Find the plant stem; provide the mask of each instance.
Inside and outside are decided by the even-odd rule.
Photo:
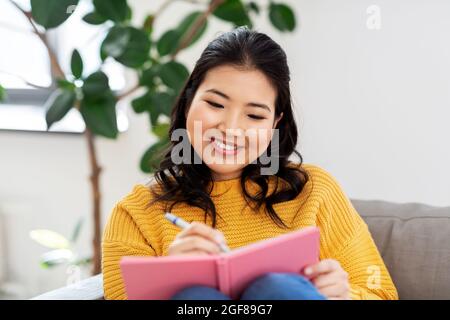
[[[19,75],[14,74],[7,71],[1,70],[0,69],[0,74],[4,74],[15,77],[19,79],[25,83],[27,85],[34,88],[39,89],[49,89],[46,87],[42,86],[32,83],[28,81],[23,77]]]
[[[92,188],[93,200],[93,219],[94,224],[93,247],[93,268],[92,273],[97,274],[101,272],[101,215],[100,211],[101,197],[99,182],[99,180],[101,169],[98,164],[96,153],[94,137],[89,128],[86,128],[86,136],[88,147],[89,156],[91,168],[91,174],[90,179]],[[60,65],[56,56],[48,43],[46,34],[39,31],[32,18],[31,13],[24,10],[17,4],[13,0],[9,0],[13,5],[25,15],[32,27],[35,34],[39,37],[46,48],[51,62],[52,70],[52,75],[62,79],[66,79],[65,75]],[[75,106],[78,110],[80,104],[77,102]]]
[[[129,89],[123,93],[117,96],[117,99],[118,101],[130,95],[136,91],[140,88],[140,84],[139,83]]]
[[[214,10],[225,1],[223,0],[212,0],[209,5],[207,9],[195,20],[191,27],[181,40],[179,45],[173,54],[172,53],[171,59],[174,60],[180,51],[187,47],[198,31],[203,25],[207,19],[209,15],[211,15]]]
[[[32,17],[31,13],[24,10],[16,3],[12,0],[10,0],[10,4],[11,3],[19,10],[23,13],[28,20],[31,25],[33,29],[35,34],[40,38],[47,50],[50,60],[52,68],[52,71],[56,77],[63,79],[65,78],[65,75],[60,66],[57,58],[55,54],[51,48],[48,42],[46,34],[39,31],[36,25],[32,19]]]
[[[154,15],[154,16],[153,23],[159,15],[171,4],[176,0],[165,0],[162,5],[158,8]]]
[[[94,211],[93,212],[94,232],[93,243],[92,241],[93,249],[93,265],[92,274],[97,274],[101,273],[101,210],[100,206],[101,202],[101,195],[99,181],[100,174],[102,169],[98,164],[94,140],[94,136],[88,127],[85,134],[87,141],[89,151],[89,155],[91,170],[91,174],[90,178],[91,184],[91,189],[93,196]]]

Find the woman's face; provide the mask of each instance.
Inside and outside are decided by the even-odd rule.
[[[208,71],[203,81],[197,90],[187,114],[187,121],[186,125],[190,142],[197,153],[211,170],[215,180],[224,180],[239,177],[244,167],[259,157],[267,148],[273,136],[273,130],[282,116],[275,120],[275,103],[277,96],[276,90],[265,75],[260,71],[252,69],[242,69],[229,65],[224,65],[212,69]]]

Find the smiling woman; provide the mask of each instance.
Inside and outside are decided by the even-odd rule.
[[[170,131],[171,144],[150,185],[139,185],[114,208],[105,231],[103,245],[103,268],[105,295],[107,299],[125,299],[126,294],[119,266],[120,258],[128,255],[153,256],[204,255],[220,253],[220,247],[226,243],[233,249],[309,226],[317,226],[320,231],[320,261],[296,273],[286,274],[274,270],[250,282],[240,299],[397,299],[396,290],[365,223],[353,207],[338,183],[328,172],[316,166],[303,164],[302,157],[295,149],[297,142],[297,131],[291,103],[289,70],[286,56],[282,48],[265,34],[240,27],[213,40],[202,53],[179,96],[171,115]],[[172,299],[231,299],[215,288],[194,285],[176,293]],[[171,226],[164,216],[167,211],[192,223],[180,232]],[[177,147],[184,142],[173,138],[180,130],[187,131],[189,149]],[[367,277],[367,271],[376,267],[379,286],[372,286]],[[174,161],[174,153],[178,150],[189,153],[181,163]],[[299,155],[299,163],[290,162],[289,157],[293,154]],[[265,170],[275,162],[278,166],[268,174]]]
[[[275,116],[275,106],[277,90],[263,72],[249,67],[245,69],[230,65],[221,65],[209,71],[194,97],[187,116],[187,128],[191,142],[197,154],[201,154],[203,160],[212,171],[214,180],[223,180],[235,178],[240,176],[244,167],[255,160],[263,152],[267,149],[272,139],[272,129],[275,129],[283,115]],[[202,135],[197,134],[194,128],[196,122],[202,125]],[[248,133],[250,129],[258,134],[250,141],[252,136]],[[227,159],[226,166],[221,159],[226,155],[233,155]],[[236,161],[239,152],[243,153],[242,161]],[[204,152],[212,144],[211,152]],[[206,133],[209,129],[211,134]]]
[[[284,225],[272,207],[277,203],[294,199],[301,191],[308,178],[304,169],[290,166],[288,159],[294,152],[302,163],[302,156],[295,149],[297,142],[297,129],[292,109],[289,83],[290,74],[285,53],[281,47],[264,34],[251,31],[245,27],[240,27],[215,39],[205,49],[192,72],[173,109],[169,137],[175,130],[186,129],[193,149],[192,157],[202,158],[202,163],[193,166],[194,158],[176,166],[176,179],[181,182],[175,186],[167,179],[166,170],[173,171],[174,167],[172,148],[177,147],[175,142],[168,150],[155,176],[164,186],[164,190],[178,189],[180,193],[176,194],[171,200],[189,198],[191,203],[195,204],[211,214],[214,227],[216,220],[216,210],[207,193],[207,187],[215,181],[226,180],[240,177],[243,182],[248,179],[256,183],[266,193],[260,196],[246,194],[260,208],[264,203],[270,215],[276,223]],[[268,193],[268,182],[276,176],[288,184],[289,188],[272,195]],[[272,175],[262,174],[263,169],[271,168],[275,161],[277,170]],[[236,152],[226,152],[226,144],[236,148]],[[195,124],[201,125],[200,135],[195,129]],[[198,192],[195,197],[189,196],[194,189]],[[230,156],[227,161],[221,161],[225,156]],[[281,133],[275,135],[274,128]],[[271,161],[264,161],[266,155]],[[269,154],[275,148],[275,154]],[[163,200],[167,195],[161,194]]]

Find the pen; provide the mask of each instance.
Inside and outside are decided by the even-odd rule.
[[[175,225],[183,229],[184,229],[190,226],[190,224],[181,218],[176,216],[171,213],[167,212],[164,217]],[[225,244],[221,243],[222,244],[219,244],[220,249],[224,252],[230,252],[230,250]]]

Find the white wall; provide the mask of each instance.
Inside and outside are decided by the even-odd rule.
[[[301,1],[297,7],[302,19],[302,27],[293,40],[286,41],[293,71],[294,94],[303,120],[302,141],[306,160],[320,164],[333,173],[343,185],[350,196],[367,199],[382,199],[401,202],[414,201],[438,205],[450,205],[450,127],[447,122],[450,117],[450,44],[448,40],[450,2],[445,0],[373,1],[360,0],[346,1],[323,1]],[[377,4],[381,10],[381,30],[370,30],[366,28],[367,6]]]
[[[400,202],[413,201],[436,205],[450,205],[450,151],[448,140],[450,129],[443,124],[450,116],[450,43],[448,39],[450,2],[443,0],[404,0],[400,1],[332,0],[299,1],[289,0],[299,16],[300,28],[293,34],[279,34],[269,27],[266,17],[258,20],[257,29],[268,33],[285,48],[291,65],[293,94],[300,127],[300,148],[306,162],[319,164],[330,171],[341,183],[351,198],[380,199]],[[38,268],[38,257],[45,250],[29,240],[28,231],[37,228],[50,228],[69,235],[79,216],[90,217],[91,212],[89,174],[87,150],[83,136],[71,135],[0,132],[0,212],[4,217],[8,241],[6,266],[9,280],[22,283],[22,296],[31,296],[64,284],[68,276],[63,268],[54,272]],[[97,144],[100,161],[104,169],[101,182],[104,199],[102,206],[104,222],[115,202],[131,190],[132,186],[146,178],[139,170],[138,163],[141,155],[152,141],[146,116],[130,113],[130,129],[116,141],[99,139]],[[213,38],[218,30],[228,30],[229,26],[212,19],[206,36],[195,46],[182,54],[179,59],[192,67],[207,42]],[[189,11],[190,5],[176,3],[160,17],[155,32],[159,34],[174,24]],[[366,8],[375,3],[381,8],[381,30],[368,30],[366,26]],[[140,22],[149,10],[153,11],[161,1],[133,0],[132,5],[140,10],[135,13],[135,20]],[[86,225],[81,235],[80,250],[87,255],[90,251],[90,225]]]

